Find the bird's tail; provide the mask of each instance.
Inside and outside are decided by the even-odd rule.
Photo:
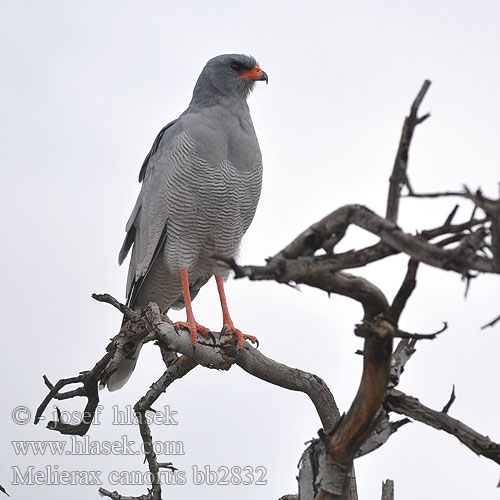
[[[190,284],[190,295],[191,301],[193,301],[202,287],[203,287],[212,276],[211,274],[207,276],[203,276],[199,278],[195,283]],[[185,306],[183,294],[180,294],[176,300],[171,304],[169,304],[169,308],[171,308],[175,310],[179,310],[184,308]],[[162,313],[167,314],[168,308]]]
[[[126,383],[128,381],[134,370],[143,344],[139,343],[136,348],[135,352],[122,360],[118,366],[117,370],[111,375],[106,384],[108,390],[112,392],[121,389]]]

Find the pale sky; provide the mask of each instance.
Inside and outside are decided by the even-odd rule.
[[[421,109],[433,116],[417,129],[412,146],[409,173],[416,191],[483,187],[485,193],[496,197],[500,179],[499,102],[500,4],[494,1],[386,1],[374,2],[214,1],[2,1],[0,45],[3,75],[0,80],[2,184],[3,337],[6,346],[1,367],[2,387],[0,482],[14,499],[35,498],[57,500],[98,498],[97,486],[13,485],[15,469],[101,471],[102,487],[131,495],[145,494],[147,485],[111,485],[111,471],[146,471],[142,455],[17,454],[11,441],[66,441],[68,452],[72,439],[45,429],[44,425],[15,425],[12,410],[22,405],[34,412],[46,393],[42,374],[54,381],[91,368],[103,353],[108,340],[118,331],[121,319],[115,309],[91,300],[92,292],[108,292],[123,301],[128,263],[118,268],[117,258],[127,220],[139,191],[138,171],[159,129],[187,108],[196,79],[206,61],[219,53],[251,53],[269,76],[269,86],[259,85],[249,102],[264,161],[263,191],[255,220],[244,239],[239,262],[257,264],[281,249],[308,226],[341,205],[361,203],[380,214],[384,212],[388,182],[404,116],[425,78],[433,82]],[[154,408],[171,407],[178,425],[152,425],[155,441],[182,442],[185,455],[164,457],[186,472],[187,484],[164,488],[164,497],[179,500],[202,496],[208,500],[274,498],[296,491],[297,464],[308,440],[315,436],[321,424],[307,396],[265,384],[235,367],[226,373],[198,367],[161,397]],[[455,383],[457,398],[449,414],[499,442],[498,354],[500,347],[500,324],[482,332],[479,327],[500,313],[498,276],[483,276],[474,281],[465,301],[464,284],[457,275],[421,266],[418,287],[402,317],[401,328],[429,333],[448,320],[449,330],[434,342],[421,342],[402,379],[400,389],[439,411],[447,401]],[[362,359],[353,353],[363,344],[352,332],[363,313],[353,301],[302,286],[300,292],[271,282],[229,281],[226,289],[233,318],[239,328],[259,338],[262,352],[278,361],[317,374],[327,382],[342,412],[347,410],[358,388]],[[452,437],[415,422],[400,429],[383,448],[355,462],[360,500],[380,498],[381,482],[389,477],[396,482],[396,499],[498,499],[499,466],[477,456]],[[136,425],[113,425],[113,406],[133,405],[164,370],[158,350],[153,345],[144,348],[131,381],[118,393],[101,392],[100,422],[88,434],[90,441],[141,441]],[[192,466],[266,467],[266,486],[198,486],[193,483]],[[400,223],[407,232],[432,227],[444,221],[456,200],[403,200]],[[354,272],[369,278],[392,299],[405,273],[407,258],[399,256]],[[221,317],[214,281],[207,284],[192,305],[199,322],[220,329]],[[341,247],[347,249],[374,242],[374,237],[354,229]],[[70,400],[60,408],[81,411],[83,401]],[[458,217],[468,218],[472,207],[463,202]],[[176,312],[171,319],[182,319],[184,312]]]

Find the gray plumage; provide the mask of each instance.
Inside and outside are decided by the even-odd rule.
[[[242,237],[253,219],[260,195],[262,176],[262,158],[246,99],[254,86],[256,80],[240,76],[258,65],[252,56],[227,54],[215,57],[208,62],[199,77],[194,89],[191,102],[187,110],[161,130],[144,162],[139,176],[142,186],[138,199],[126,227],[127,235],[119,255],[120,265],[132,247],[127,286],[127,296],[130,307],[144,308],[152,300],[165,312],[172,308],[182,308],[184,304],[180,270],[188,268],[191,297],[195,297],[200,288],[214,275],[227,276],[227,271],[214,256],[236,257]],[[132,371],[110,379],[108,386],[111,391],[122,386]],[[262,71],[259,79],[267,81],[267,75]]]

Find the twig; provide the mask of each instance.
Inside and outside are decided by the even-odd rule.
[[[478,225],[483,225],[489,220],[488,218],[476,219],[472,218],[472,219],[464,223],[458,224],[452,224],[447,222],[446,220],[445,224],[437,228],[430,230],[423,230],[419,235],[427,240],[430,240],[436,237],[451,233],[456,235],[466,230],[468,230]]]
[[[412,104],[409,116],[405,118],[400,141],[391,177],[387,204],[386,219],[396,224],[398,217],[399,203],[402,186],[408,183],[407,173],[409,149],[414,131],[417,125],[421,123],[431,115],[427,114],[421,117],[417,117],[419,107],[427,91],[431,84],[430,80],[425,80],[420,91]]]
[[[451,197],[456,197],[469,198],[466,192],[458,192],[460,191],[455,192],[451,191],[447,192],[422,193],[416,193],[412,191],[404,197],[419,198],[428,198]]]
[[[475,205],[475,207],[479,207],[486,213],[487,217],[491,223],[490,229],[492,242],[491,247],[493,258],[497,272],[500,272],[500,200],[489,199],[482,194],[481,190],[477,190],[474,194],[467,186],[464,186],[464,192],[445,192],[417,194],[418,193],[411,192],[409,196],[420,198],[433,198],[451,196],[457,196],[471,200]],[[475,213],[475,209],[471,217],[472,219]]]
[[[112,357],[112,353],[108,352],[92,369],[77,376],[65,379],[61,379],[53,386],[45,375],[44,380],[50,391],[37,409],[35,416],[34,423],[37,424],[41,419],[43,413],[52,399],[67,399],[80,396],[86,396],[87,402],[81,420],[78,424],[71,424],[63,422],[59,418],[55,421],[49,421],[47,425],[48,429],[55,430],[63,434],[78,435],[82,436],[86,434],[92,423],[99,400],[98,391],[98,383],[101,376]],[[65,393],[60,393],[61,389],[67,386],[76,383],[82,384],[81,388]]]
[[[139,319],[140,315],[131,309],[127,305],[122,304],[109,294],[97,294],[93,293],[91,297],[100,302],[107,303],[118,309],[125,316],[129,319],[136,321],[140,320]]]
[[[455,391],[455,386],[453,383],[452,391],[449,400],[443,408],[442,411],[443,413],[447,414],[452,405],[456,398]]]
[[[481,329],[483,329],[494,326],[499,320],[500,322],[500,315],[488,323],[482,326]]]
[[[432,340],[436,338],[440,334],[444,332],[448,327],[447,322],[443,322],[443,327],[439,330],[435,332],[429,334],[425,334],[411,333],[403,331],[399,329],[394,333],[394,337],[405,339],[422,340]]]
[[[456,204],[450,213],[445,221],[444,226],[446,226],[450,225],[459,208],[459,206],[460,205]],[[474,213],[475,215],[474,211],[471,217],[471,221],[474,217]]]

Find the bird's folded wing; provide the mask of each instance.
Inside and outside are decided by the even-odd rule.
[[[181,127],[175,127],[177,120],[171,122],[160,131],[142,166],[139,178],[143,184],[134,208],[126,226],[126,236],[119,254],[119,263],[122,264],[133,244],[127,282],[127,304],[133,305],[136,296],[144,280],[165,243],[168,214],[168,170],[183,167],[177,164],[176,159],[180,157],[175,151],[179,146],[179,136],[181,132]]]

